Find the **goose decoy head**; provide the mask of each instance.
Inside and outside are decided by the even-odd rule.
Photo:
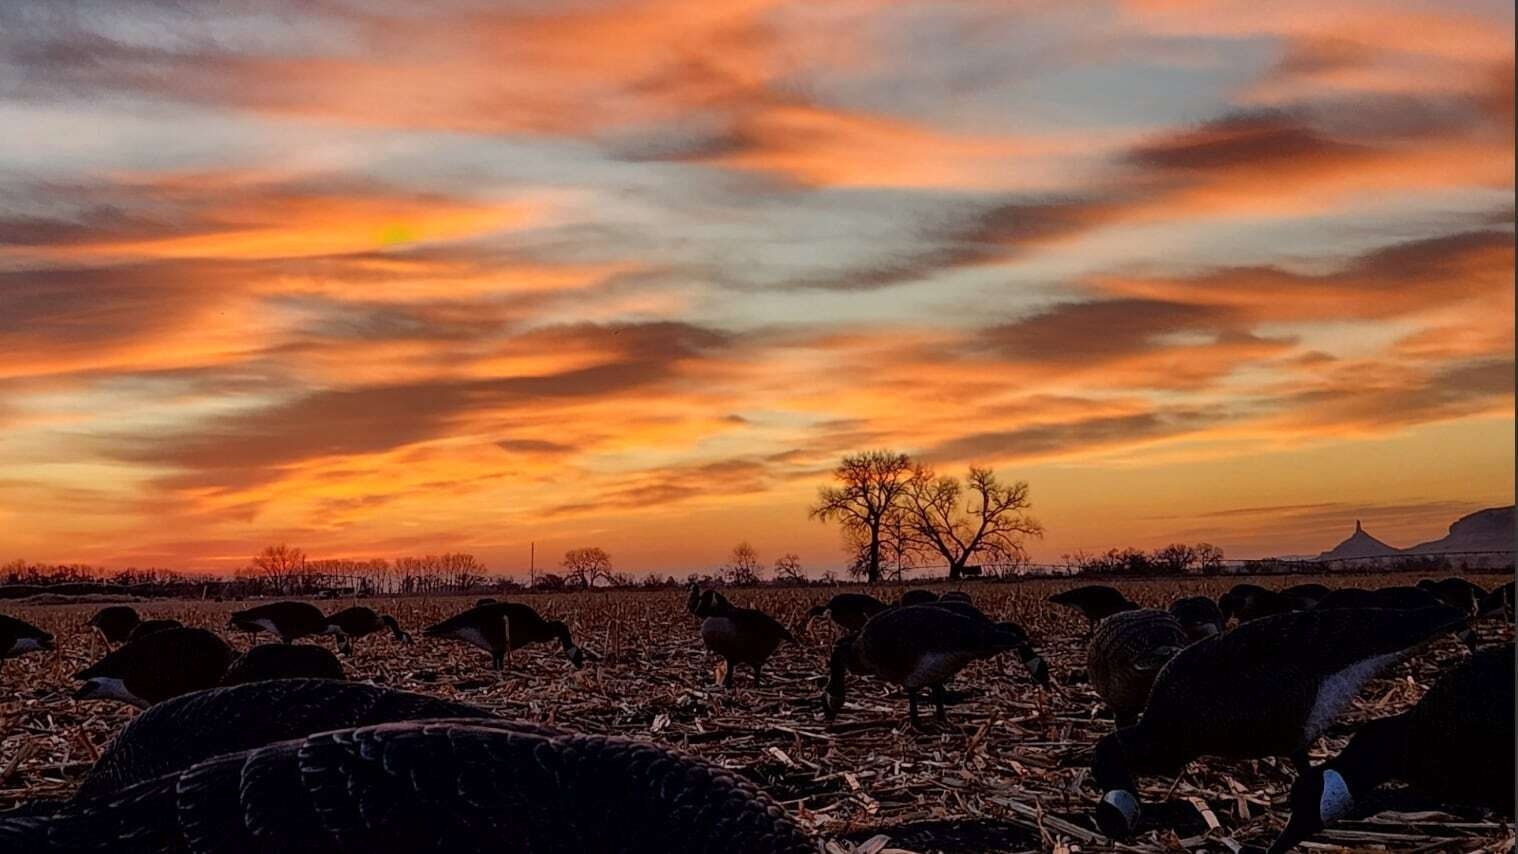
[[[856,639],[856,635],[851,635],[837,641],[829,658],[829,677],[824,689],[822,704],[825,719],[830,721],[834,719],[844,706],[845,698],[845,688],[848,664],[853,653],[853,645]]]
[[[1289,800],[1291,813],[1288,823],[1268,850],[1268,854],[1279,854],[1290,850],[1348,812],[1354,804],[1353,798],[1344,779],[1336,770],[1320,768],[1313,768],[1299,776],[1292,789]]]

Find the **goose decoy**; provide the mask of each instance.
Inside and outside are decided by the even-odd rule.
[[[282,642],[287,643],[302,637],[334,633],[320,609],[309,603],[294,601],[279,601],[232,613],[229,625],[250,632],[267,631],[279,637]]]
[[[341,664],[333,654],[323,647],[311,645],[261,644],[251,648],[233,661],[218,683],[223,686],[231,686],[260,681],[295,678],[342,680],[346,678]]]
[[[114,646],[126,642],[130,633],[138,626],[142,620],[133,607],[122,605],[103,607],[91,616],[87,623],[108,644]]]
[[[172,619],[155,619],[139,621],[127,635],[127,642],[147,635],[173,628],[180,628],[184,625],[178,620]]]
[[[1109,838],[1128,838],[1141,815],[1133,774],[1173,774],[1204,754],[1243,759],[1288,755],[1299,770],[1307,769],[1307,748],[1324,732],[1365,682],[1417,646],[1462,626],[1466,618],[1456,610],[1441,606],[1419,610],[1351,609],[1298,611],[1249,621],[1230,632],[1189,645],[1174,656],[1159,672],[1139,721],[1099,740],[1093,756],[1093,777],[1104,793],[1095,813],[1098,825]]]
[[[1465,579],[1457,577],[1451,577],[1440,580],[1422,579],[1416,585],[1418,589],[1427,591],[1437,597],[1446,604],[1474,614],[1479,610],[1480,603],[1487,593],[1485,589]]]
[[[909,606],[929,604],[940,600],[940,596],[932,591],[923,589],[914,589],[903,592],[896,601],[899,606]]]
[[[707,610],[714,607],[732,607],[731,603],[721,592],[714,589],[708,589],[703,591],[699,584],[692,582],[688,588],[687,609],[692,615],[705,618]]]
[[[827,615],[833,622],[849,632],[858,631],[868,619],[890,606],[872,596],[861,593],[841,593],[833,596],[824,604],[813,607],[808,611],[807,624],[820,616]]]
[[[126,643],[89,667],[75,674],[75,678],[86,682],[74,695],[74,699],[112,699],[143,707],[192,691],[213,687],[218,684],[234,657],[232,649],[220,638],[207,630],[195,628],[177,628],[154,633]]]
[[[1369,590],[1354,588],[1345,588],[1333,591],[1314,607],[1325,610],[1348,608],[1379,608],[1403,610],[1443,606],[1448,606],[1445,600],[1431,591],[1409,586],[1396,586]],[[1473,628],[1467,625],[1454,634],[1473,652],[1478,648],[1478,638]],[[1465,607],[1454,606],[1469,616],[1472,612]]]
[[[1218,606],[1226,619],[1235,619],[1240,623],[1304,609],[1306,603],[1303,599],[1248,583],[1236,585],[1218,599]]]
[[[652,743],[614,737],[568,733],[543,726],[495,721],[423,720],[324,732],[211,758],[97,799],[73,801],[52,816],[0,819],[0,845],[41,854],[107,849],[117,854],[277,851],[339,853],[494,851],[554,854],[573,852],[716,852],[795,854],[815,851],[815,844],[778,804],[736,773]]]
[[[971,662],[1016,649],[1028,642],[1025,636],[982,618],[977,619],[937,604],[897,607],[884,611],[866,623],[859,633],[840,639],[831,653],[829,675],[823,698],[824,715],[831,721],[844,705],[847,673],[871,675],[904,688],[909,700],[909,723],[919,728],[918,694],[925,687],[932,692],[938,720],[945,720],[943,685]]]
[[[1297,599],[1300,608],[1311,607],[1331,592],[1327,586],[1319,583],[1305,583],[1288,587],[1282,590],[1281,594]]]
[[[354,606],[339,611],[326,618],[328,626],[337,630],[337,640],[339,651],[346,655],[352,654],[352,641],[380,631],[388,629],[396,640],[406,644],[411,642],[411,636],[402,630],[392,615],[379,613],[365,606]]]
[[[557,620],[546,620],[529,606],[520,603],[498,602],[490,605],[477,606],[427,628],[422,634],[429,637],[449,638],[469,643],[492,654],[492,669],[498,672],[504,670],[504,658],[507,653],[533,643],[559,641],[568,659],[575,668],[583,667],[585,660],[598,660],[597,656],[576,645],[566,624]]]
[[[1439,803],[1479,806],[1510,818],[1514,815],[1514,647],[1511,643],[1472,655],[1459,666],[1443,675],[1412,710],[1364,724],[1338,756],[1298,777],[1290,797],[1292,812],[1285,828],[1269,850],[1271,854],[1283,853],[1349,812],[1355,803],[1383,783],[1398,778]]]
[[[962,602],[968,604],[972,604],[972,599],[969,594],[963,591],[948,591],[941,595],[938,599],[943,602]]]
[[[277,679],[193,692],[158,703],[135,717],[109,744],[87,773],[74,798],[87,801],[167,773],[176,772],[211,757],[241,751],[325,731],[424,718],[492,718],[485,710],[420,694],[355,683],[313,679]],[[325,649],[307,645],[294,646],[266,645],[278,649]]]
[[[736,665],[741,664],[749,666],[753,673],[755,687],[762,685],[762,667],[782,643],[797,643],[796,639],[786,627],[759,609],[736,607],[715,590],[705,590],[691,612],[702,618],[700,630],[703,643],[706,648],[724,659],[726,666],[722,685],[731,689]]]
[[[25,621],[0,614],[0,665],[6,659],[20,656],[30,652],[55,649],[53,635]]]
[[[994,621],[969,602],[959,598],[951,599],[946,595],[935,602],[929,603],[924,607],[934,607],[984,622],[1005,632],[1022,638],[1022,643],[1014,649],[1035,683],[1045,687],[1050,683],[1050,672],[1047,662],[1033,647],[1026,631],[1019,624],[1009,621]]]
[[[1226,626],[1226,619],[1215,601],[1205,596],[1193,596],[1177,600],[1170,606],[1169,611],[1180,623],[1189,639],[1195,641],[1221,633]]]
[[[1078,610],[1093,624],[1100,620],[1117,613],[1139,608],[1118,590],[1106,585],[1085,585],[1061,592],[1049,597],[1048,601]]]
[[[1482,598],[1477,615],[1486,618],[1502,615],[1510,624],[1514,618],[1514,591],[1515,585],[1512,581],[1493,589]]]
[[[1096,624],[1087,649],[1087,669],[1092,686],[1113,712],[1119,727],[1131,725],[1144,707],[1155,679],[1163,666],[1190,642],[1182,623],[1169,612],[1155,609],[1140,609],[1113,614]]]

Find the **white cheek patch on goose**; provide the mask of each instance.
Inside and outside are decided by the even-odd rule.
[[[1322,791],[1319,807],[1320,819],[1325,823],[1329,823],[1348,812],[1353,805],[1353,799],[1342,776],[1334,770],[1323,771]]]
[[[1367,659],[1326,677],[1321,682],[1311,711],[1304,728],[1305,743],[1315,740],[1326,730],[1370,678],[1399,657],[1397,652]]]
[[[44,648],[41,643],[37,638],[26,637],[15,640],[8,653],[17,655],[29,652],[39,651]]]
[[[142,705],[143,701],[128,689],[121,678],[106,677],[95,677],[88,680],[86,684],[89,690],[88,699],[112,699],[119,700],[136,705]]]
[[[264,630],[276,635],[280,632],[273,622],[273,621],[267,618],[261,618],[254,621],[254,624],[260,627]]]
[[[1116,809],[1123,817],[1130,828],[1134,827],[1137,823],[1140,815],[1140,808],[1137,798],[1129,791],[1118,789],[1114,789],[1103,795],[1102,802]]]

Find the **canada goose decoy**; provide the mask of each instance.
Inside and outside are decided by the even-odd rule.
[[[492,669],[498,672],[504,670],[504,658],[507,653],[533,643],[559,641],[568,659],[575,668],[583,667],[585,660],[597,660],[597,656],[576,645],[566,624],[557,620],[546,620],[529,606],[519,603],[499,602],[489,605],[477,606],[425,629],[423,635],[430,637],[449,638],[469,643],[492,654]]]
[[[1443,606],[1448,606],[1444,599],[1429,590],[1408,586],[1395,586],[1370,590],[1349,587],[1333,591],[1316,605],[1317,609],[1328,610],[1346,608],[1379,608],[1403,610]],[[1477,649],[1478,639],[1474,629],[1467,625],[1454,634],[1473,652]],[[1472,613],[1468,608],[1453,606],[1468,616]]]
[[[411,642],[411,636],[402,630],[392,615],[379,613],[365,606],[354,606],[339,611],[325,618],[329,627],[337,629],[337,640],[339,651],[346,655],[352,654],[352,641],[380,631],[388,629],[396,640],[406,644]]]
[[[1511,643],[1472,655],[1459,666],[1443,675],[1412,710],[1364,724],[1338,756],[1298,777],[1290,797],[1292,813],[1286,827],[1270,849],[1270,854],[1286,851],[1348,813],[1357,801],[1388,780],[1403,779],[1420,793],[1442,803],[1479,806],[1511,818],[1514,813],[1514,647]]]
[[[691,582],[688,588],[687,609],[692,615],[703,618],[708,616],[710,609],[720,607],[724,608],[733,607],[731,602],[719,591],[712,589],[703,590],[697,583]]]
[[[0,665],[6,659],[20,656],[30,652],[55,649],[53,635],[22,620],[0,614]]]
[[[1092,686],[1113,712],[1119,727],[1131,725],[1143,709],[1156,677],[1164,665],[1190,642],[1182,623],[1169,612],[1153,609],[1142,609],[1117,613],[1102,620],[1095,626],[1087,651],[1087,669]]]
[[[333,654],[323,647],[312,645],[263,644],[254,646],[233,661],[219,682],[223,687],[268,680],[298,678],[342,680],[346,678],[341,664]]]
[[[984,622],[1005,632],[1022,638],[1022,643],[1013,649],[1027,669],[1033,681],[1042,686],[1047,686],[1051,681],[1049,668],[1046,661],[1034,648],[1025,629],[1017,623],[1008,621],[994,621],[968,601],[960,598],[951,599],[946,595],[935,602],[927,603],[926,607],[934,607]]]
[[[1282,590],[1281,594],[1297,599],[1301,608],[1311,607],[1331,592],[1327,586],[1319,583],[1305,583],[1288,587]]]
[[[208,758],[325,731],[424,718],[492,718],[485,710],[420,694],[355,683],[313,679],[278,679],[193,692],[158,703],[135,717],[109,744],[87,773],[74,798],[86,801],[170,772],[179,771]],[[327,651],[310,645],[293,646],[267,645],[272,648]]]
[[[1225,628],[1226,620],[1216,602],[1207,596],[1193,596],[1177,600],[1170,606],[1169,611],[1179,622],[1189,638],[1194,641],[1221,633]]]
[[[1236,585],[1218,599],[1218,606],[1226,619],[1235,619],[1240,623],[1305,609],[1307,602],[1303,599],[1248,583]]]
[[[125,644],[74,676],[86,682],[74,695],[74,699],[112,699],[143,707],[192,691],[213,687],[218,684],[234,657],[233,651],[221,638],[206,630],[195,628],[177,628],[151,634]]]
[[[760,610],[735,606],[716,591],[706,589],[691,612],[703,618],[700,629],[702,641],[706,648],[725,660],[723,688],[731,688],[737,664],[745,664],[752,670],[756,688],[762,684],[762,668],[781,643],[797,643],[796,639],[786,627]]]
[[[861,593],[841,593],[833,596],[824,604],[813,607],[808,611],[807,624],[820,616],[827,615],[837,625],[850,632],[858,631],[868,619],[890,606],[875,597]]]
[[[923,688],[931,689],[939,721],[945,720],[943,685],[971,662],[1016,649],[1027,642],[1026,637],[983,618],[977,619],[936,604],[898,607],[884,611],[866,623],[859,633],[841,639],[834,647],[823,702],[824,715],[831,720],[844,705],[847,673],[873,676],[905,688],[909,702],[909,723],[919,728],[918,695]]]
[[[1509,582],[1493,589],[1482,598],[1478,611],[1480,617],[1485,618],[1503,615],[1506,620],[1511,623],[1514,618],[1514,593],[1515,585],[1513,581]]]
[[[0,819],[0,839],[12,841],[12,849],[46,853],[108,849],[117,854],[164,852],[278,851],[365,854],[382,851],[423,852],[492,851],[555,854],[573,852],[723,852],[789,854],[815,851],[815,845],[778,804],[736,773],[649,742],[562,732],[543,726],[487,720],[412,721],[325,732],[208,759],[101,798],[73,802],[47,818]]]
[[[179,620],[171,619],[140,620],[131,630],[126,637],[127,642],[158,632],[174,628],[182,628],[183,624]]]
[[[922,589],[914,589],[903,592],[898,598],[897,605],[902,606],[910,606],[934,603],[940,600],[940,596],[932,591]]]
[[[1478,612],[1481,601],[1488,593],[1485,589],[1465,579],[1457,577],[1450,577],[1440,580],[1424,579],[1418,582],[1417,588],[1433,594],[1446,604],[1474,614]]]
[[[131,631],[142,621],[133,607],[122,605],[103,607],[88,619],[87,625],[96,631],[106,643],[114,646],[126,642]]]
[[[232,613],[229,623],[234,627],[251,632],[267,631],[277,636],[282,642],[287,643],[302,637],[333,633],[320,609],[309,603],[294,601],[280,601]]]
[[[1100,620],[1117,613],[1139,608],[1118,590],[1106,585],[1084,585],[1050,596],[1048,601],[1078,610],[1093,624]]]
[[[1109,838],[1127,838],[1141,816],[1133,774],[1172,774],[1204,754],[1243,759],[1288,755],[1299,770],[1307,769],[1307,748],[1327,729],[1364,683],[1419,644],[1462,626],[1465,616],[1446,606],[1415,610],[1362,609],[1306,610],[1249,621],[1228,633],[1191,644],[1174,656],[1158,674],[1139,722],[1100,739],[1093,755],[1093,777],[1104,793],[1096,811],[1097,824]]]

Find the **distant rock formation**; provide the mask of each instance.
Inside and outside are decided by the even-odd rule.
[[[1401,554],[1400,550],[1385,543],[1365,532],[1360,521],[1356,520],[1354,533],[1333,548],[1320,554],[1317,559],[1323,561],[1364,558],[1387,557]]]
[[[1419,544],[1405,550],[1409,554],[1440,554],[1462,552],[1487,552],[1500,551],[1513,552],[1515,545],[1515,507],[1510,505],[1480,510],[1462,517],[1450,525],[1448,535],[1440,539]]]

